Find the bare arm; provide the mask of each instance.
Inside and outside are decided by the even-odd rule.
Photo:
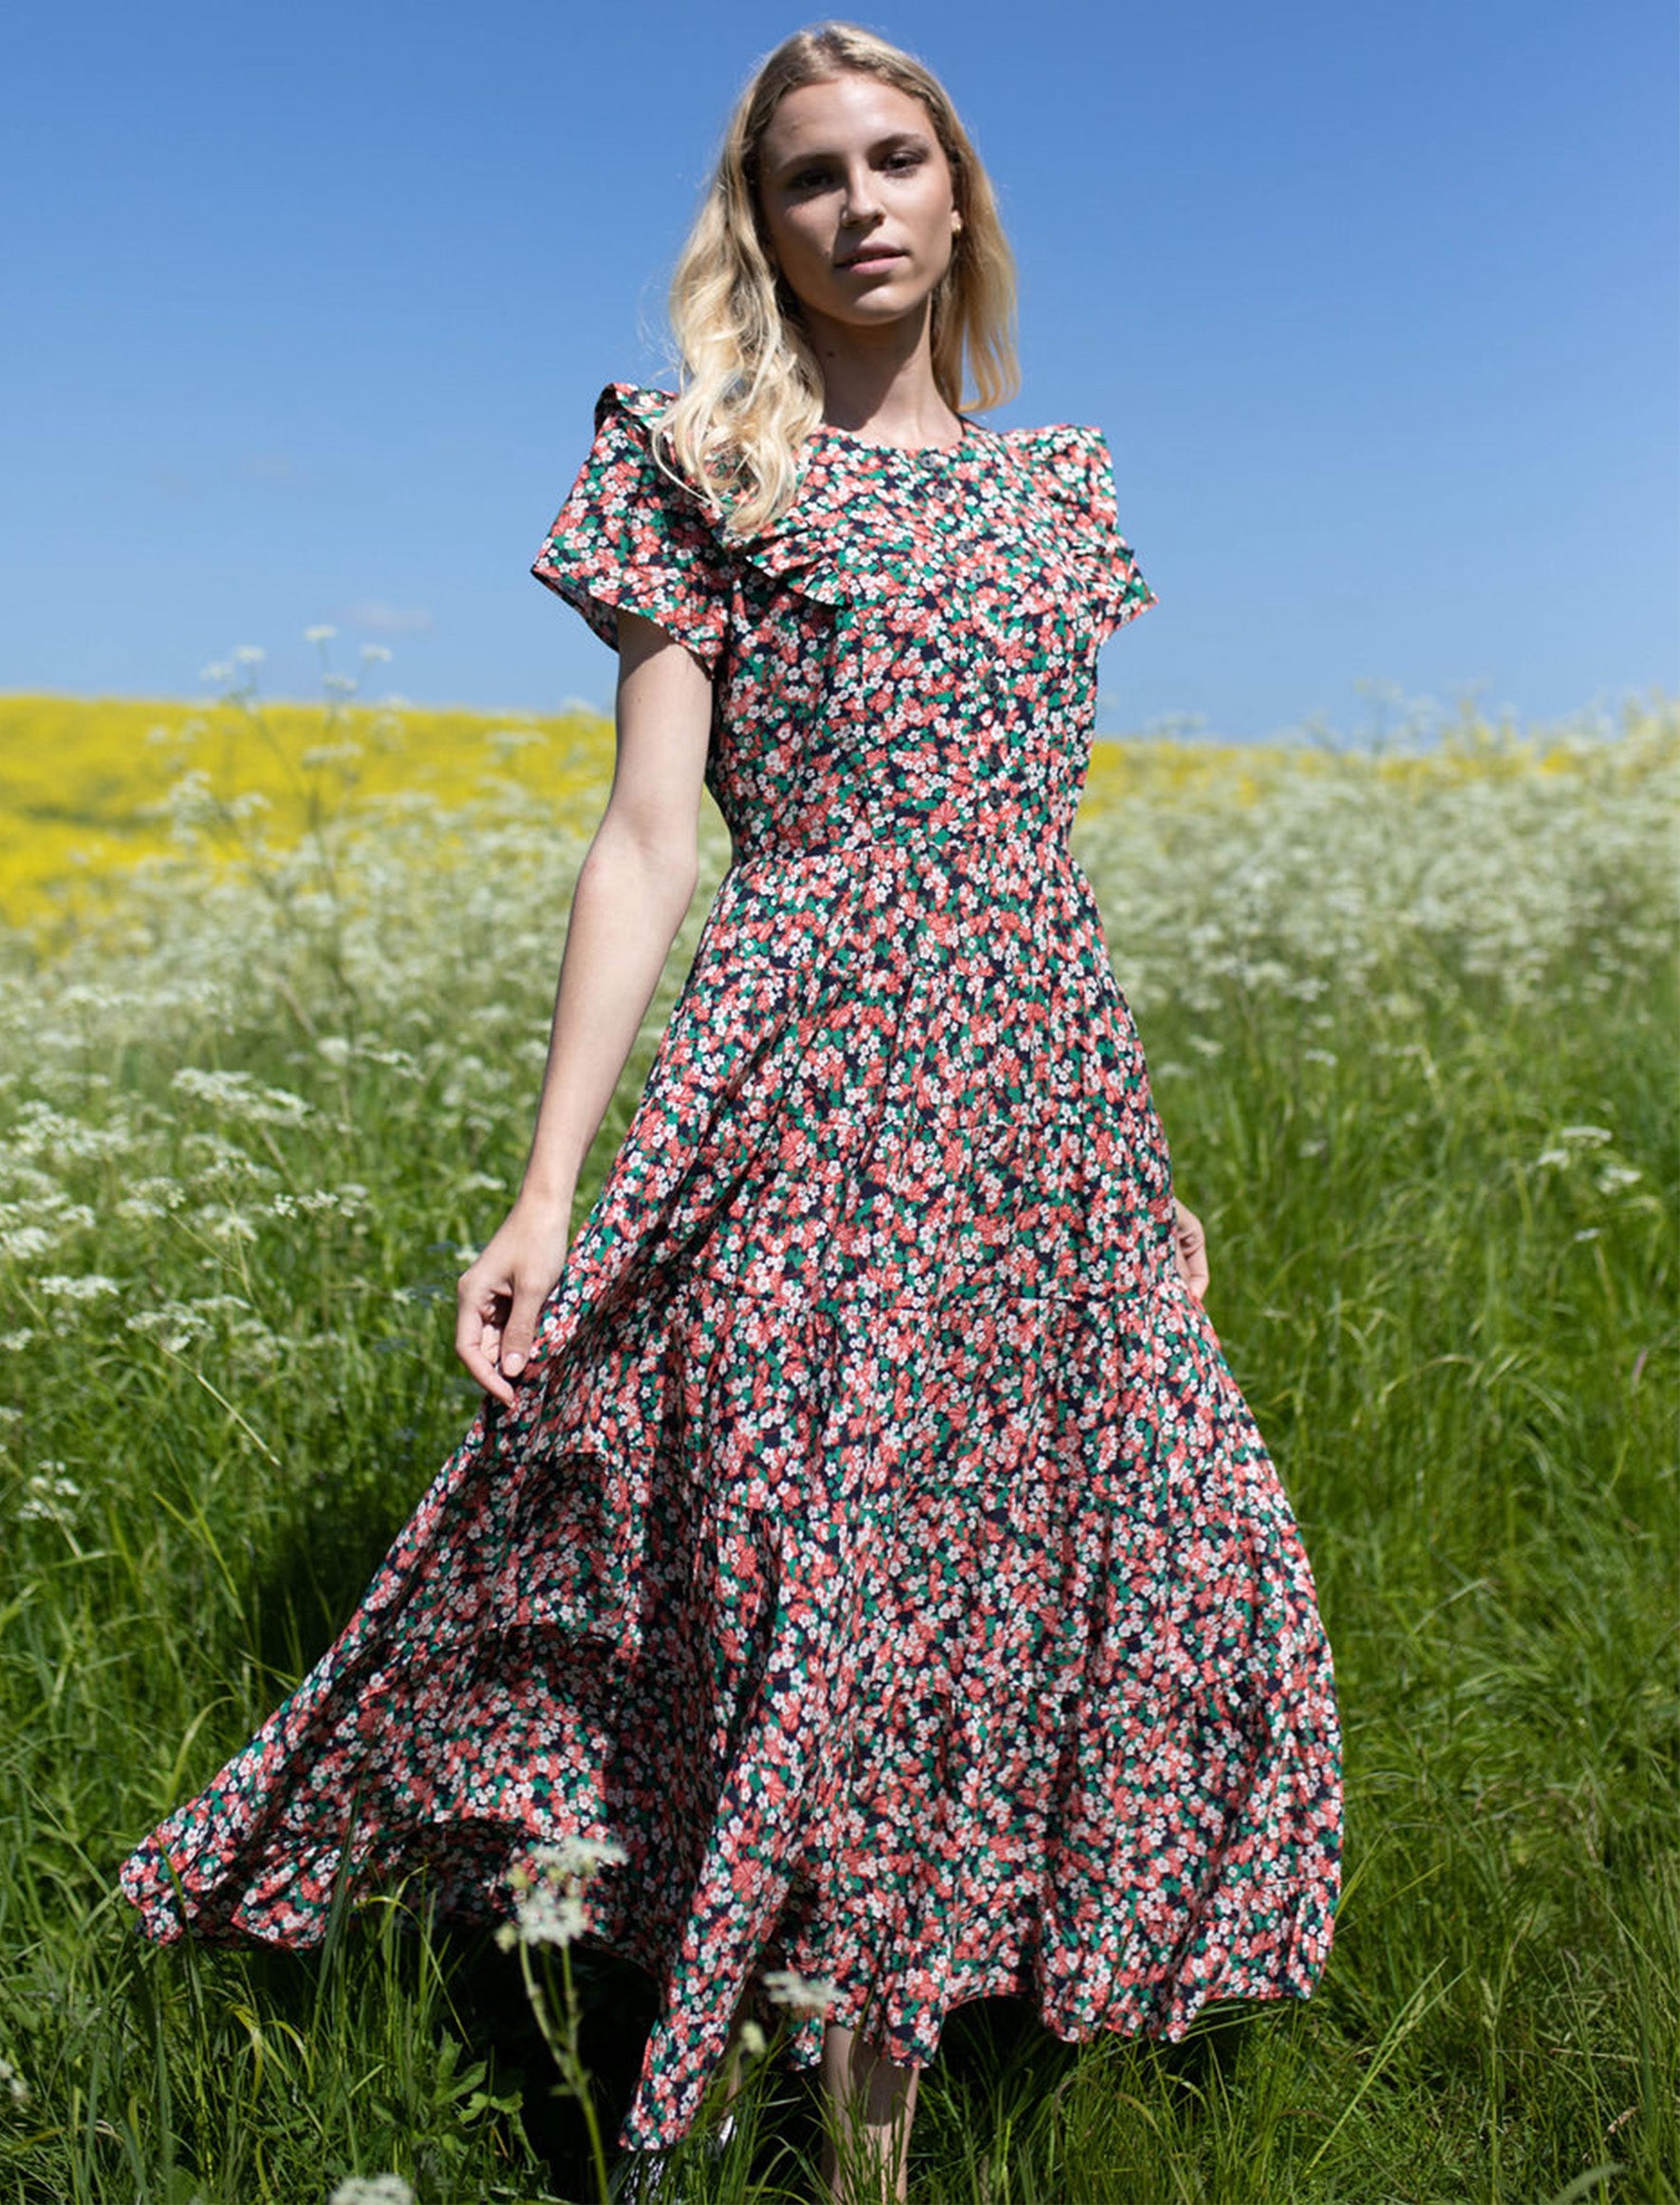
[[[458,1281],[456,1350],[475,1380],[505,1404],[515,1399],[511,1383],[529,1358],[537,1316],[565,1266],[576,1179],[625,1067],[698,880],[698,821],[712,709],[712,684],[699,662],[665,631],[640,614],[620,610],[616,768],[606,810],[579,870],[562,954],[551,1033],[531,1149],[514,1205],[483,1252]]]

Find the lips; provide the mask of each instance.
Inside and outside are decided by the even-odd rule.
[[[865,248],[842,260],[838,265],[844,268],[881,266],[904,256],[902,250],[877,246]]]

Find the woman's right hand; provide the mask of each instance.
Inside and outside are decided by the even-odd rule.
[[[562,1200],[521,1196],[476,1261],[458,1278],[456,1352],[472,1376],[489,1393],[511,1408],[516,1399],[511,1381],[525,1369],[531,1355],[538,1315],[563,1272],[569,1243],[572,1197],[569,1192]]]

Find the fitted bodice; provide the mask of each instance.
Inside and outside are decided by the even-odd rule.
[[[596,447],[532,570],[608,635],[622,603],[665,623],[706,663],[714,678],[714,720],[705,780],[730,829],[736,860],[904,839],[980,856],[992,839],[1066,840],[1088,770],[1100,643],[1154,598],[1115,526],[1110,454],[1101,431],[1073,424],[1000,432],[969,420],[958,445],[905,450],[820,426],[806,442],[795,501],[773,525],[742,540],[728,535],[722,517],[653,464],[647,430],[670,394],[612,383],[598,402]]]

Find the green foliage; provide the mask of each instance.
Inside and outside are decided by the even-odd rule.
[[[1432,776],[1356,755],[1257,760],[1241,784],[1166,775],[1082,820],[1074,837],[1143,1036],[1180,1191],[1208,1227],[1211,1317],[1297,1505],[1337,1657],[1349,1754],[1348,1884],[1328,1979],[1311,2004],[1211,2015],[1185,2046],[1059,2045],[986,2009],[960,2009],[920,2091],[911,2191],[933,2205],[1231,2205],[1680,2200],[1680,1875],[1675,1430],[1674,727],[1653,719],[1606,742],[1450,759]],[[448,1349],[455,1273],[499,1219],[528,1136],[570,879],[592,822],[505,784],[440,820],[396,803],[330,820],[332,896],[317,850],[262,851],[255,869],[157,865],[49,962],[16,936],[0,962],[0,2198],[62,2205],[323,2205],[336,2183],[394,2170],[424,2204],[593,2195],[586,2152],[509,1954],[463,1946],[392,1897],[345,1917],[318,1955],[144,1947],[112,1882],[127,1846],[237,1747],[327,1644],[474,1406]],[[758,2067],[726,2155],[681,2154],[696,2199],[808,2196],[797,2089]],[[606,1966],[584,1971],[587,2057],[607,2100],[634,2079],[638,1991]],[[702,889],[578,1194],[586,1206],[619,1140],[704,911]],[[708,825],[709,879],[727,851]]]

